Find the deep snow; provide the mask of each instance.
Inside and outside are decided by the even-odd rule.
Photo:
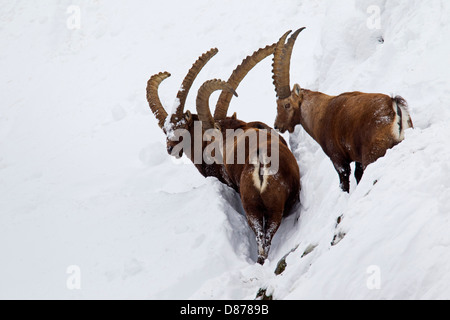
[[[261,287],[276,299],[392,299],[450,299],[450,176],[449,114],[450,84],[450,3],[445,0],[406,0],[283,1],[239,0],[219,1],[89,1],[18,1],[1,1],[0,22],[0,206],[0,298],[50,298],[253,299]],[[159,95],[169,111],[185,73],[199,55],[216,46],[220,50],[200,74],[188,98],[187,107],[194,112],[195,92],[206,79],[219,78],[226,79],[246,55],[277,40],[286,30],[306,26],[293,51],[291,79],[306,88],[332,94],[355,90],[401,95],[408,101],[416,129],[407,131],[406,140],[368,168],[359,187],[353,178],[350,196],[339,191],[337,174],[320,148],[300,127],[288,138],[302,173],[301,208],[297,214],[286,219],[275,237],[268,262],[263,266],[256,265],[256,242],[245,220],[239,198],[232,190],[213,179],[204,179],[187,159],[175,160],[166,155],[164,137],[145,100],[146,80],[159,71],[170,71],[173,76],[162,84]],[[239,98],[233,98],[230,110],[246,121],[259,120],[272,126],[276,112],[270,59],[266,59],[249,74],[238,89]],[[67,285],[69,266],[79,266],[81,289],[70,290]],[[286,259],[287,269],[278,277],[273,272],[280,258],[297,247]],[[80,10],[80,29],[70,29],[74,11],[67,9],[73,5]],[[330,245],[337,233],[346,236],[334,246]],[[315,248],[305,257],[305,249]]]

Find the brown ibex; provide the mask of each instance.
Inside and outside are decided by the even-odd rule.
[[[346,192],[350,192],[350,164],[356,161],[355,179],[359,183],[367,166],[386,154],[387,150],[404,140],[405,130],[413,127],[406,101],[398,96],[393,98],[384,94],[374,94],[358,92],[344,93],[337,96],[330,96],[323,93],[303,89],[296,83],[291,92],[290,81],[290,62],[294,44],[299,34],[305,27],[294,32],[286,43],[286,40],[291,31],[283,35],[280,39],[275,50],[273,62],[273,76],[277,100],[277,115],[274,127],[284,133],[288,131],[293,134],[296,125],[300,124],[313,139],[320,144],[323,150],[330,159],[339,175],[341,188]]]
[[[300,172],[295,158],[280,136],[275,131],[268,131],[264,128],[259,129],[242,121],[232,118],[226,118],[226,109],[219,101],[215,112],[219,111],[220,117],[213,118],[210,112],[208,100],[213,91],[221,90],[233,93],[233,88],[226,82],[218,80],[212,80],[203,84],[199,91],[197,99],[197,110],[199,118],[202,122],[203,130],[217,129],[222,135],[223,149],[223,174],[228,185],[239,192],[249,225],[255,233],[258,247],[258,263],[263,264],[268,255],[273,237],[280,226],[283,216],[290,214],[293,207],[299,200],[300,184]],[[244,152],[243,159],[240,163],[238,159],[240,151]],[[271,172],[271,170],[275,160],[277,164],[275,170]],[[253,134],[256,138],[253,142],[250,138]],[[272,159],[270,163],[264,160],[268,158]]]
[[[194,138],[194,123],[199,120],[197,115],[193,114],[188,110],[185,113],[185,103],[189,92],[197,76],[210,59],[218,53],[218,49],[214,48],[199,57],[183,80],[181,87],[177,94],[176,103],[173,114],[169,116],[162,104],[159,98],[158,90],[160,83],[172,75],[167,72],[162,72],[151,77],[147,84],[147,99],[151,109],[157,120],[160,127],[166,135],[166,142],[167,152],[174,157],[181,158],[184,151],[189,151],[185,153],[194,163],[199,172],[205,177],[212,176],[216,176],[221,182],[226,183],[220,176],[220,166],[213,164],[209,165],[203,162],[197,163],[194,162],[194,139],[191,140],[192,144],[190,151],[182,148],[174,152],[174,148],[181,143],[178,137],[175,136],[175,132],[186,130]],[[204,148],[206,141],[202,147]]]
[[[244,209],[250,226],[257,236],[258,252],[258,263],[263,263],[267,257],[271,241],[281,222],[283,215],[289,213],[299,197],[300,183],[299,169],[295,159],[282,138],[277,133],[273,136],[268,132],[269,140],[264,147],[272,147],[271,141],[276,141],[279,146],[276,150],[279,155],[279,171],[270,176],[267,170],[268,165],[257,161],[253,161],[254,165],[249,164],[248,154],[254,154],[248,149],[253,148],[259,151],[258,142],[246,148],[244,136],[245,160],[241,162],[226,158],[226,150],[220,155],[225,161],[212,163],[204,161],[203,156],[199,161],[195,158],[196,150],[200,148],[201,154],[211,143],[203,139],[205,131],[215,128],[219,130],[219,134],[225,133],[227,129],[259,132],[260,129],[271,130],[266,124],[258,122],[248,123],[238,120],[236,114],[231,117],[227,117],[228,107],[237,87],[249,71],[259,62],[274,52],[275,44],[257,51],[245,59],[234,71],[227,83],[220,81],[210,81],[205,83],[199,91],[197,98],[197,105],[198,115],[188,112],[184,112],[184,104],[189,90],[196,76],[207,62],[217,53],[217,49],[213,49],[201,56],[193,66],[186,77],[178,96],[179,104],[174,113],[170,118],[161,103],[158,94],[158,87],[163,80],[171,75],[166,72],[152,76],[147,85],[147,98],[153,112],[167,136],[167,149],[170,155],[181,157],[183,149],[177,150],[181,140],[173,133],[181,129],[185,131],[191,137],[190,146],[184,149],[186,154],[196,166],[200,173],[206,177],[215,177],[225,184],[231,187],[240,194]],[[211,93],[217,90],[224,90],[219,98],[215,112],[214,119],[209,111],[208,100]],[[222,147],[226,149],[235,146],[233,142]],[[243,147],[241,141],[238,147]]]

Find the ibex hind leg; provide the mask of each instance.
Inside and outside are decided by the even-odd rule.
[[[261,195],[261,190],[257,186],[256,179],[258,183],[260,179],[258,175],[254,175],[255,172],[254,167],[252,165],[247,172],[247,174],[242,176],[240,188],[242,204],[246,213],[247,220],[250,227],[253,231],[256,237],[258,257],[258,263],[263,264],[267,257],[265,246],[265,218],[266,208],[264,204],[264,201]],[[256,172],[260,172],[257,169]]]
[[[257,246],[258,258],[257,262],[260,264],[264,264],[264,262],[267,257],[265,247],[265,242],[264,221],[264,217],[262,212],[247,212],[247,220],[250,227],[253,231],[256,237]]]
[[[263,210],[253,213],[247,213],[247,219],[249,224],[251,228],[254,232],[256,236],[258,255],[257,263],[263,265],[265,261],[268,257],[272,241],[275,234],[279,228],[281,221],[282,217],[282,213],[268,214],[264,215],[262,214]]]
[[[358,184],[359,184],[363,176],[364,172],[364,167],[361,163],[357,162],[355,164],[355,176],[357,183]]]
[[[265,222],[264,243],[264,255],[266,258],[268,257],[272,242],[274,236],[278,230],[281,224],[283,214],[282,210],[278,210],[274,211],[270,211],[270,214],[267,214],[265,218]]]

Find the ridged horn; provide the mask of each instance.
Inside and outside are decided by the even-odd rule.
[[[169,72],[162,72],[152,76],[149,80],[147,84],[147,99],[150,107],[153,113],[158,121],[158,125],[163,128],[166,119],[168,115],[163,106],[159,98],[158,89],[161,82],[171,76]]]
[[[245,77],[257,64],[270,55],[274,53],[277,43],[270,45],[256,51],[250,56],[244,59],[240,65],[234,70],[228,81],[228,82],[235,91],[241,82]],[[234,94],[228,91],[223,91],[220,96],[217,103],[214,116],[214,120],[222,120],[226,118],[231,100]]]
[[[291,93],[290,82],[290,65],[293,47],[298,36],[305,28],[303,27],[294,32],[291,36],[286,44],[285,43],[287,36],[292,32],[290,31],[286,32],[280,39],[275,50],[273,62],[273,76],[275,88],[277,95],[278,99],[284,99],[289,97]]]
[[[218,52],[218,48],[213,48],[199,57],[193,65],[184,79],[181,87],[177,95],[177,102],[179,103],[174,114],[172,115],[171,122],[175,123],[179,121],[183,118],[184,109],[186,100],[193,83],[199,73],[212,57],[214,57]]]
[[[197,107],[197,113],[200,121],[202,121],[203,127],[204,130],[213,129],[215,124],[215,120],[212,116],[209,105],[209,99],[212,93],[218,90],[223,90],[231,93],[238,97],[236,92],[232,86],[227,82],[217,79],[206,81],[201,87],[198,92],[196,103]]]

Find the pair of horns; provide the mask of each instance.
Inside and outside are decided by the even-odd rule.
[[[273,63],[273,77],[275,88],[277,95],[277,99],[284,99],[288,98],[291,94],[290,79],[290,63],[294,44],[298,36],[305,28],[303,27],[294,32],[286,43],[285,43],[288,36],[292,31],[288,31],[282,36],[276,46],[274,54]]]
[[[229,83],[234,90],[236,90],[241,82],[248,73],[260,62],[270,55],[274,53],[277,44],[275,43],[266,47],[256,51],[251,55],[246,57],[239,66],[235,69],[230,77],[227,82]],[[227,115],[230,102],[233,96],[233,93],[229,91],[223,91],[219,97],[216,107],[214,118],[219,121],[225,119]]]
[[[209,129],[214,128],[214,121],[225,120],[233,94],[237,96],[235,91],[240,83],[250,70],[266,57],[272,54],[274,55],[273,64],[273,76],[276,93],[279,99],[284,99],[289,97],[291,93],[290,82],[290,64],[293,48],[298,35],[306,28],[304,27],[294,32],[286,43],[286,39],[292,31],[286,32],[277,43],[271,45],[257,51],[243,60],[242,64],[237,67],[233,72],[227,83],[219,80],[212,80],[204,84],[200,90],[197,100],[197,109],[199,117],[203,124],[204,128]],[[208,101],[211,94],[217,90],[223,90],[216,106],[214,117],[211,115]]]
[[[171,123],[175,124],[183,118],[184,109],[186,100],[193,83],[199,73],[211,58],[217,54],[219,49],[213,48],[199,57],[193,65],[184,79],[181,87],[177,95],[178,106],[171,118]],[[151,76],[147,84],[147,99],[151,109],[158,121],[158,125],[163,128],[168,115],[163,106],[159,98],[158,89],[161,82],[171,76],[167,71]]]
[[[236,90],[240,83],[248,73],[254,67],[265,58],[274,53],[277,43],[271,45],[254,52],[252,55],[245,58],[241,64],[235,69],[227,82],[215,79],[207,82],[200,89],[197,98],[197,109],[199,116],[205,127],[210,128],[214,127],[214,121],[224,120],[226,118],[231,100],[233,95],[237,95]],[[182,119],[187,96],[192,85],[196,77],[210,59],[217,54],[218,49],[212,49],[201,56],[200,56],[189,71],[183,82],[182,86],[177,96],[179,104],[171,118],[171,123],[176,123]],[[162,72],[151,77],[147,85],[147,99],[151,109],[158,121],[159,126],[163,128],[168,115],[164,109],[158,95],[158,89],[161,82],[171,76],[169,72]],[[218,90],[224,90],[220,96],[215,109],[214,117],[212,117],[209,107],[209,98],[212,93]]]
[[[227,82],[217,79],[206,81],[201,87],[198,92],[196,103],[197,109],[197,113],[200,121],[202,121],[203,130],[207,130],[215,128],[215,123],[217,119],[213,118],[210,109],[209,103],[209,99],[212,93],[218,90],[222,90],[232,96],[238,96],[235,90],[232,85]]]
[[[276,43],[256,51],[251,55],[246,57],[238,67],[233,72],[227,82],[215,79],[207,82],[200,88],[197,100],[197,110],[199,118],[203,124],[203,128],[206,130],[214,128],[215,121],[220,121],[226,119],[230,103],[233,95],[237,97],[236,91],[241,82],[250,71],[260,62],[268,56],[273,54],[276,46]],[[209,98],[212,93],[218,90],[223,90],[216,105],[214,117],[211,114],[209,106]]]

